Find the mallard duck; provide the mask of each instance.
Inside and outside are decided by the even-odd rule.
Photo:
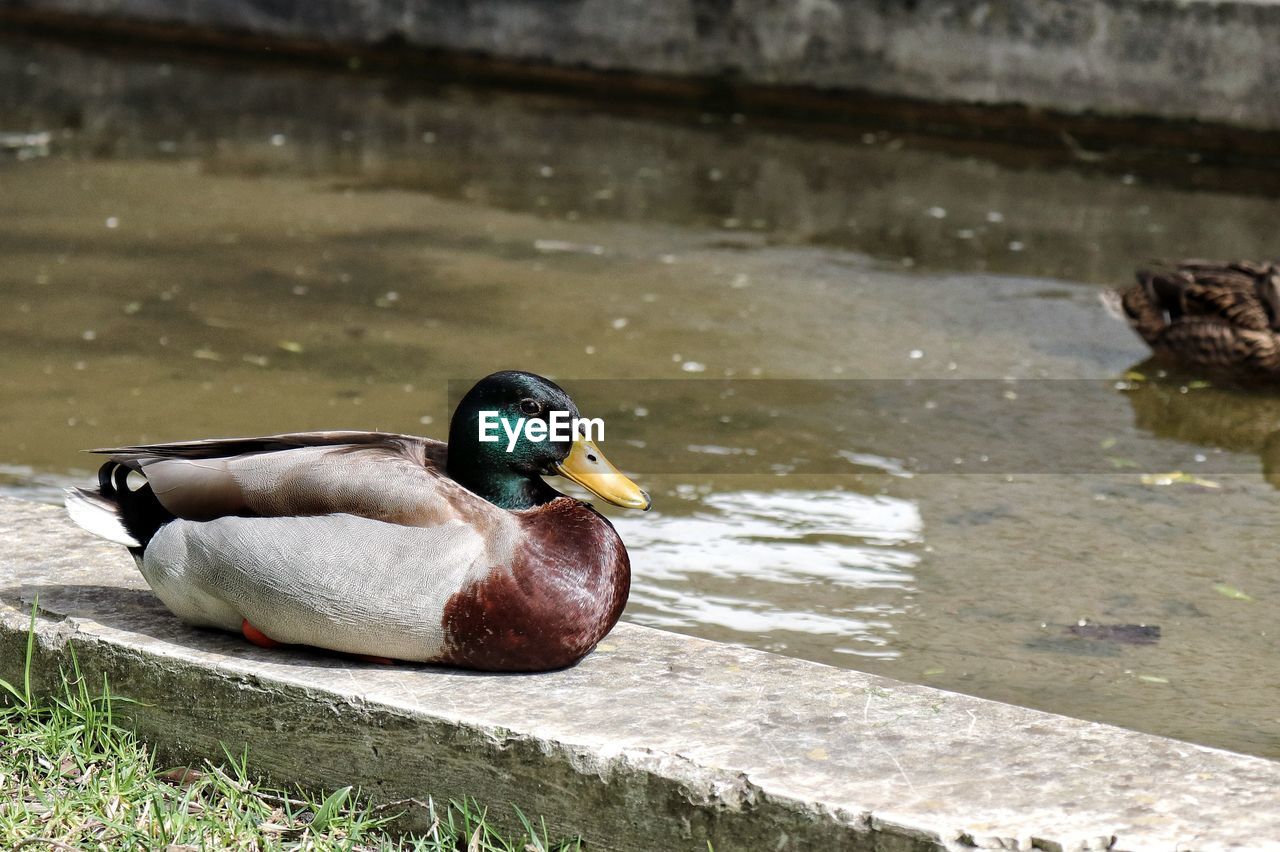
[[[462,398],[451,420],[448,443],[395,433],[341,431],[205,440],[93,450],[111,457],[99,470],[97,491],[70,489],[65,502],[72,518],[87,530],[127,546],[148,583],[166,607],[188,624],[239,632],[259,645],[295,644],[323,648],[381,661],[421,661],[483,670],[534,671],[565,667],[584,657],[615,624],[628,597],[630,576],[628,553],[612,525],[589,505],[559,493],[540,477],[559,473],[619,507],[649,509],[649,496],[609,463],[590,437],[540,441],[523,429],[514,440],[481,441],[481,416],[488,423],[548,422],[556,411],[577,419],[579,409],[559,386],[534,374],[507,370],[484,378]],[[131,488],[130,475],[145,477],[145,483]]]
[[[1274,263],[1237,262],[1225,263],[1193,260],[1137,271],[1138,284],[1122,291],[1107,291],[1103,300],[1137,332],[1159,358],[1176,365],[1230,375],[1244,379],[1280,379],[1280,266]]]

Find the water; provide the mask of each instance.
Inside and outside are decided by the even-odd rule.
[[[653,513],[612,515],[630,548],[636,573],[628,620],[1258,754],[1280,756],[1280,690],[1275,677],[1280,577],[1273,569],[1280,398],[1155,377],[1136,338],[1101,312],[1096,291],[1150,256],[1268,256],[1280,202],[1213,188],[1243,183],[1189,162],[1163,185],[1113,159],[954,147],[867,127],[838,137],[755,124],[750,116],[631,114],[577,101],[302,70],[91,54],[49,44],[3,42],[0,54],[0,492],[55,502],[60,486],[88,479],[94,461],[79,449],[119,443],[322,428],[393,429],[443,437],[457,384],[499,368],[521,367],[561,379],[588,415],[606,418],[608,454],[655,494]],[[1159,626],[1155,644],[1080,637],[1068,629],[1080,623]]]

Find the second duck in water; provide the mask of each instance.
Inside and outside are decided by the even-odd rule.
[[[1119,313],[1162,361],[1177,366],[1251,382],[1280,380],[1280,265],[1269,262],[1236,261],[1223,263],[1195,260],[1138,270],[1136,285],[1122,291],[1109,291],[1103,295],[1108,307]]]

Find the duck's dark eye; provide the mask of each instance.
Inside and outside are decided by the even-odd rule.
[[[541,411],[541,407],[536,400],[529,398],[525,398],[520,401],[520,409],[524,414],[531,415],[536,415]]]

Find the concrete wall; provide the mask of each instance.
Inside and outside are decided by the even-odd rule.
[[[877,0],[403,0],[396,2],[321,0],[228,0],[176,3],[163,0],[0,0],[0,11],[29,18],[56,15],[140,22],[337,46],[373,46],[387,43],[550,66],[713,80],[752,86],[791,87],[972,104],[1014,104],[1073,113],[1193,119],[1264,130],[1280,130],[1280,4],[1261,0]]]
[[[621,624],[592,655],[571,670],[529,676],[487,675],[410,665],[376,666],[303,651],[264,651],[233,635],[188,629],[167,613],[147,589],[126,553],[73,527],[60,509],[0,498],[0,677],[19,682],[32,603],[38,599],[35,680],[48,689],[72,652],[90,684],[108,677],[115,693],[134,700],[115,709],[171,760],[249,750],[250,766],[282,783],[334,788],[353,783],[379,801],[476,796],[497,820],[513,821],[512,805],[547,819],[552,835],[580,834],[590,849],[656,850],[782,850],[905,852],[983,848],[1061,850],[1280,850],[1280,813],[1275,809],[1280,763],[1231,753],[727,645]]]

